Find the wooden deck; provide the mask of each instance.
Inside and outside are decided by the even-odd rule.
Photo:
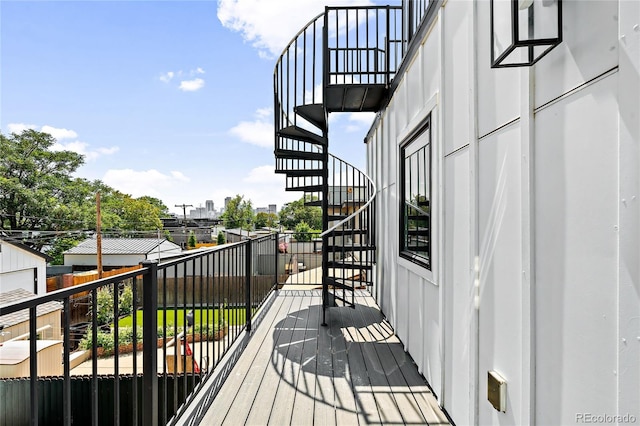
[[[357,292],[357,309],[345,307],[332,308],[327,311],[327,327],[321,327],[322,315],[321,292],[317,290],[303,291],[280,290],[251,336],[247,338],[244,350],[202,417],[200,424],[207,425],[286,425],[421,424],[440,425],[449,423],[423,378],[395,335],[391,327],[383,318],[374,300],[364,291]]]

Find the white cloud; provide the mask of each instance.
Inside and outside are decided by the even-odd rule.
[[[8,132],[10,133],[14,133],[19,134],[28,129],[33,130],[37,129],[36,125],[20,123],[11,123],[7,125]]]
[[[203,68],[199,67],[197,69],[196,67],[195,73],[198,74],[205,74],[205,72]]]
[[[348,118],[349,124],[345,125],[345,132],[355,132],[365,130],[369,128],[375,119],[376,113],[372,112],[360,112],[358,113],[350,113]]]
[[[198,78],[197,78],[192,80],[187,80],[181,81],[179,88],[180,90],[187,91],[197,91],[204,87],[205,83],[204,79]]]
[[[275,167],[272,165],[264,165],[252,169],[249,173],[243,180],[245,182],[255,184],[277,184],[280,188],[284,188],[285,184],[285,179],[284,175],[278,174],[275,173]]]
[[[188,182],[191,180],[181,172],[179,171],[171,171],[171,176],[177,180],[184,182]]]
[[[106,184],[134,197],[138,197],[146,195],[165,198],[168,193],[176,192],[180,191],[184,183],[190,181],[185,175],[177,171],[171,171],[168,175],[154,169],[139,171],[131,169],[113,169],[107,171],[102,179]]]
[[[170,71],[163,74],[159,77],[161,81],[165,82],[163,83],[168,83],[174,78],[175,74],[173,71]]]
[[[241,33],[242,37],[260,51],[260,56],[266,58],[277,57],[295,34],[309,21],[324,10],[325,4],[340,5],[364,5],[371,4],[371,1],[363,0],[322,1],[316,0],[271,0],[267,1],[261,0],[219,0],[217,15],[223,26],[237,32]]]
[[[274,130],[272,120],[271,121],[272,111],[270,108],[263,108],[256,111],[256,121],[243,121],[228,131],[228,132],[242,141],[251,144],[262,147],[273,147],[274,141]]]
[[[55,128],[51,126],[45,125],[41,129],[42,132],[48,133],[52,136],[57,140],[68,139],[74,139],[78,137],[77,133],[75,131],[62,128]]]
[[[89,144],[79,141],[71,141],[73,142],[62,143],[58,142],[51,147],[51,150],[56,151],[63,151],[61,150],[71,151],[75,152],[84,156],[86,161],[94,161],[99,157],[105,155],[110,155],[115,153],[119,151],[119,147],[115,146],[108,148],[101,147],[96,149],[90,150],[89,148]]]

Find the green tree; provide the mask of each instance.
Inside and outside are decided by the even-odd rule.
[[[219,231],[217,237],[217,244],[220,245],[224,244],[226,243],[226,239],[224,233],[221,231]]]
[[[260,212],[256,214],[255,221],[255,227],[258,228],[268,227],[272,228],[276,226],[278,218],[276,214],[272,213]]]
[[[82,226],[73,222],[76,218],[70,214],[70,208],[77,203],[76,180],[70,176],[83,164],[83,156],[71,151],[53,151],[49,149],[57,142],[51,135],[33,130],[25,130],[21,134],[11,133],[8,137],[0,133],[0,207],[0,227],[6,229],[35,230],[63,230]]]
[[[76,246],[80,242],[86,238],[84,232],[79,234],[71,234],[56,238],[49,243],[50,248],[45,253],[53,258],[50,264],[57,265],[64,265],[64,259],[63,252],[72,248]]]
[[[305,199],[304,197],[299,200],[294,201],[284,205],[279,215],[281,225],[288,229],[295,229],[296,225],[301,222],[305,222],[312,229],[322,229],[322,211],[320,207],[314,206],[305,206]]]
[[[46,231],[74,231],[74,234],[55,238],[30,239],[23,242],[40,250],[44,245],[51,246],[52,255],[59,258],[64,250],[68,249],[73,239],[80,240],[84,234],[78,231],[96,229],[96,192],[101,192],[101,227],[106,231],[114,231],[120,236],[127,231],[154,231],[162,228],[161,217],[168,213],[168,209],[158,198],[148,197],[133,198],[110,187],[98,180],[92,181],[71,176],[84,162],[83,156],[71,151],[52,151],[55,139],[47,133],[26,130],[19,134],[13,133],[7,136],[0,133],[0,218],[0,229]]]
[[[310,241],[319,235],[320,231],[313,230],[306,222],[303,221],[298,223],[295,227],[294,238],[298,241]]]
[[[226,229],[237,228],[248,230],[252,228],[255,219],[251,200],[244,200],[244,196],[236,195],[228,204],[222,216]]]
[[[195,234],[194,231],[190,231],[187,244],[189,248],[195,248],[197,243],[197,239]]]

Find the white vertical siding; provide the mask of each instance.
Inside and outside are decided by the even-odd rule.
[[[618,327],[618,414],[630,413],[640,420],[640,339],[640,260],[640,192],[640,114],[638,110],[640,95],[640,31],[637,27],[640,23],[640,1],[624,1],[619,4],[619,47],[618,100],[620,117],[619,124],[620,151],[619,190],[619,248],[618,271],[619,286],[618,297]]]
[[[477,90],[479,102],[477,112],[478,134],[482,136],[520,117],[520,70],[516,68],[508,68],[496,70],[490,68],[490,24],[489,1],[479,3],[477,10],[477,32],[475,37],[477,49],[477,75],[478,85]],[[445,73],[451,71],[446,69]]]
[[[576,424],[578,413],[630,415],[640,420],[640,201],[640,1],[564,1],[564,42],[531,69],[490,69],[489,2],[445,1],[401,80],[373,135],[371,154],[376,182],[381,182],[378,225],[378,271],[379,301],[406,347],[456,424]],[[433,246],[440,249],[434,255],[434,273],[398,257],[398,144],[431,110],[435,112],[433,134],[435,174],[433,202],[442,201],[441,217],[435,216]],[[487,401],[487,371],[496,370],[507,380],[507,411],[498,413]],[[476,312],[473,265],[474,255],[479,259],[480,300]]]
[[[0,242],[2,246],[0,252],[0,292],[5,292],[16,289],[21,288],[31,292],[34,292],[34,270],[37,270],[38,284],[38,294],[46,294],[46,261],[41,257],[6,242]]]
[[[616,75],[612,75],[540,111],[536,116],[536,181],[536,335],[538,343],[536,356],[537,418],[540,423],[558,422],[564,424],[575,422],[576,413],[616,413],[617,249],[617,172],[618,153],[615,141],[606,149],[601,148],[617,139]]]
[[[470,278],[471,271],[470,246],[470,219],[471,210],[470,201],[469,150],[463,148],[445,159],[446,184],[445,191],[445,269],[444,273],[445,309],[445,338],[444,362],[445,380],[443,398],[448,409],[456,415],[457,423],[464,424],[470,417],[470,382],[472,355],[471,341],[474,294],[473,282]]]
[[[617,29],[618,25],[618,1],[589,1],[586,5],[583,1],[563,1],[563,43],[558,46],[536,65],[535,106],[540,106],[617,66],[619,53]]]
[[[517,122],[482,140],[479,146],[479,224],[480,246],[479,258],[480,266],[479,349],[480,353],[479,366],[480,380],[479,389],[487,390],[487,371],[496,370],[508,381],[506,414],[496,411],[486,400],[486,394],[481,393],[479,424],[519,425],[521,416],[521,365],[522,349],[519,344],[521,332],[521,261],[520,160],[520,129]]]

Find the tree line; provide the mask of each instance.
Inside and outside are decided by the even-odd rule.
[[[148,196],[135,198],[110,187],[98,179],[93,181],[72,176],[84,162],[84,156],[72,151],[51,149],[57,141],[50,134],[33,130],[25,130],[19,134],[13,133],[6,135],[0,133],[0,218],[0,230],[11,231],[6,233],[14,237],[19,234],[22,242],[38,250],[43,250],[54,257],[59,257],[64,250],[72,247],[96,229],[96,193],[100,191],[101,203],[101,225],[103,232],[121,235],[134,235],[140,231],[155,231],[162,228],[161,218],[168,216],[168,209],[161,200]]]
[[[54,263],[62,263],[62,253],[75,245],[96,230],[96,193],[100,192],[101,204],[101,222],[102,234],[124,236],[139,236],[141,232],[162,230],[161,218],[169,216],[168,208],[160,199],[148,196],[134,198],[111,187],[99,180],[89,180],[72,176],[85,161],[83,155],[67,150],[53,150],[56,140],[50,134],[29,129],[20,133],[0,134],[0,231],[10,235],[37,250],[45,252],[54,258]],[[305,198],[284,205],[280,213],[254,213],[252,202],[237,194],[228,204],[222,217],[226,228],[239,228],[247,230],[266,227],[272,228],[279,227],[296,231],[298,239],[310,239],[313,232],[322,229],[322,210],[318,207],[305,205]]]

